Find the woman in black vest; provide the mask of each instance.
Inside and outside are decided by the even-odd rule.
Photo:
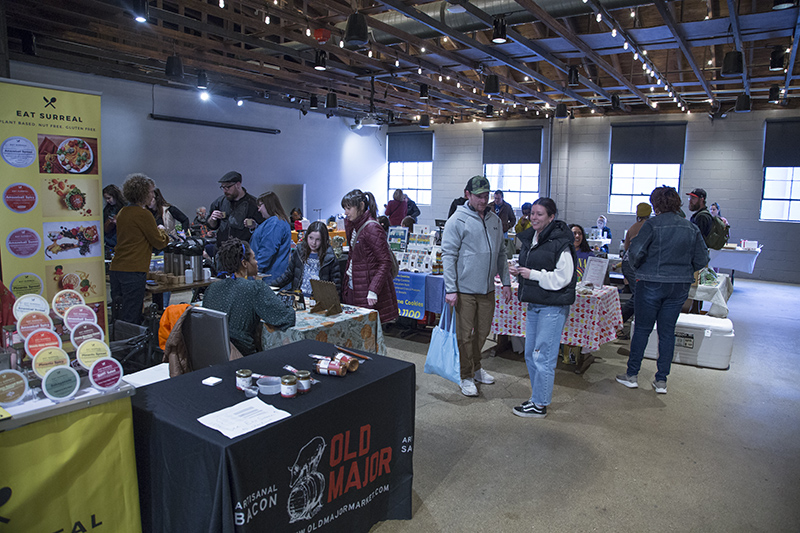
[[[575,300],[575,287],[577,282],[576,259],[573,234],[565,222],[555,219],[557,209],[553,199],[542,197],[533,203],[531,211],[531,227],[517,235],[522,243],[518,267],[509,268],[510,274],[519,276],[519,300],[528,303],[526,327],[525,359],[532,386],[531,399],[512,409],[515,415],[525,417],[544,418],[552,397],[556,365],[562,333],[571,305]]]

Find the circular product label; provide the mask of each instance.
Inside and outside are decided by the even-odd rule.
[[[77,358],[80,365],[86,369],[89,370],[95,362],[101,359],[110,357],[110,348],[104,342],[94,339],[83,342],[77,349]]]
[[[69,366],[69,358],[67,353],[61,348],[47,348],[40,351],[34,358],[32,367],[34,371],[38,376],[43,378],[51,369],[61,366]]]
[[[22,316],[17,323],[17,330],[21,337],[25,339],[33,332],[40,329],[47,330],[53,330],[53,323],[49,315],[38,311],[31,311]]]
[[[76,291],[68,289],[59,292],[53,297],[52,304],[52,308],[59,316],[63,318],[66,311],[70,308],[77,305],[84,305],[85,302],[82,296]]]
[[[36,160],[37,152],[33,142],[26,138],[15,136],[6,139],[0,147],[0,154],[5,162],[14,167],[19,168],[23,168],[29,166]]]
[[[60,336],[53,331],[48,329],[40,329],[30,333],[25,340],[25,351],[31,358],[35,357],[41,350],[53,348],[61,349],[62,343]]]
[[[59,366],[48,370],[42,380],[42,390],[48,398],[54,401],[62,401],[71,399],[76,394],[80,387],[80,378],[76,370],[68,366]]]
[[[9,288],[16,298],[20,298],[25,295],[32,294],[40,295],[43,290],[43,283],[41,278],[36,274],[30,272],[26,272],[17,275],[12,280]]]
[[[104,330],[96,323],[87,321],[77,325],[72,329],[70,339],[73,346],[77,349],[86,342],[92,340],[96,340],[102,342],[104,339]]]
[[[14,256],[22,259],[31,257],[39,251],[41,244],[41,240],[38,234],[33,229],[27,228],[17,228],[10,233],[6,240],[6,249]]]
[[[50,306],[45,298],[37,294],[28,294],[20,297],[16,300],[13,306],[13,312],[14,316],[18,321],[24,315],[29,312],[36,311],[49,314],[50,310]]]
[[[24,375],[18,371],[9,369],[0,371],[0,406],[5,407],[13,405],[21,401],[24,397],[28,390],[28,382]]]
[[[67,273],[62,277],[60,281],[60,285],[61,289],[75,289],[80,288],[81,279],[77,274],[73,273]]]
[[[3,195],[3,203],[12,211],[18,213],[26,213],[35,208],[38,202],[38,196],[35,191],[30,185],[23,183],[14,183],[6,188]]]
[[[110,357],[106,357],[98,360],[93,363],[89,371],[89,375],[90,381],[95,388],[105,391],[118,387],[123,378],[123,369],[121,364],[116,360]]]
[[[67,328],[72,330],[79,324],[85,322],[97,322],[97,318],[95,313],[88,305],[76,305],[67,309],[64,314],[64,321]]]

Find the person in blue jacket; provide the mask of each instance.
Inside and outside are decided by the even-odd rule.
[[[250,240],[250,246],[255,254],[258,265],[258,272],[264,275],[264,279],[267,283],[283,274],[288,266],[291,249],[291,228],[289,219],[285,212],[277,195],[273,191],[268,191],[257,198],[258,212],[266,219],[255,230]]]

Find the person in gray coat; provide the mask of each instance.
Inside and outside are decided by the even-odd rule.
[[[495,289],[494,278],[499,272],[503,286],[502,291],[505,302],[510,302],[512,297],[508,267],[503,240],[503,230],[500,218],[487,208],[490,184],[484,176],[474,176],[466,184],[467,203],[458,207],[445,226],[442,241],[442,253],[446,298],[446,303],[455,307],[457,319],[456,328],[460,356],[461,392],[467,396],[478,396],[478,391],[475,382],[493,384],[495,379],[481,367],[481,351],[491,327],[495,306]]]

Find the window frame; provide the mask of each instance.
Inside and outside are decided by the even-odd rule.
[[[504,201],[508,203],[517,211],[521,208],[522,203],[532,203],[542,195],[541,171],[542,166],[541,163],[484,163],[483,168],[483,174],[489,181],[492,187],[492,191],[490,194],[490,201],[493,201],[492,194],[497,190],[503,191],[504,195]],[[536,190],[523,189],[522,186],[525,176],[521,171],[519,177],[520,189],[515,189],[501,186],[498,182],[493,180],[494,175],[490,175],[487,168],[490,165],[496,165],[502,169],[507,166],[521,166],[519,167],[533,166],[537,167],[537,173],[535,177]],[[508,176],[497,176],[505,179]],[[528,179],[532,178],[534,176],[529,176]]]
[[[677,191],[681,190],[681,186],[683,169],[684,164],[672,163],[610,163],[610,170],[607,209],[609,214],[620,215],[632,215],[636,213],[636,205],[642,202],[649,203],[649,197],[653,189],[664,184],[675,187]],[[634,174],[631,178],[625,178],[617,175],[617,179],[632,179],[633,183],[631,189],[633,191],[637,190],[636,183],[636,166],[653,166],[657,167],[666,166],[677,166],[678,170],[677,183],[664,182],[665,179],[673,180],[676,178],[660,178],[658,175],[658,168],[656,168],[656,177],[641,177],[640,180],[654,180],[654,183],[648,185],[649,191],[645,192],[626,194],[613,193],[614,189],[614,169],[615,165],[622,166],[632,165]],[[612,209],[612,199],[615,197],[629,197],[631,200],[631,211],[618,211]],[[640,186],[639,190],[644,190]]]
[[[759,221],[766,222],[800,223],[800,167],[782,167],[764,166],[763,168],[761,200],[759,208]],[[786,218],[764,218],[764,202],[788,202]],[[767,185],[768,181],[789,181],[789,187],[788,196],[784,197],[767,197]],[[768,180],[767,177],[768,172],[772,169],[790,169],[791,175],[790,179],[786,180]],[[797,218],[791,218],[792,212],[792,205],[796,206]],[[796,186],[796,189],[798,198],[792,198]]]

